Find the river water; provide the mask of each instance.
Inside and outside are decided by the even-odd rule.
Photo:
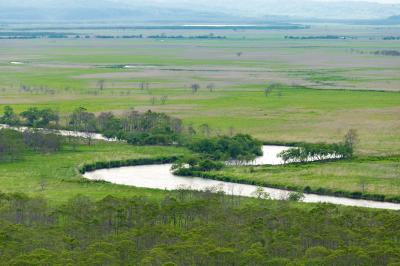
[[[175,190],[181,188],[190,189],[199,191],[212,190],[222,191],[229,195],[252,197],[256,197],[257,186],[244,184],[240,184],[207,179],[196,177],[183,177],[173,175],[171,171],[171,164],[160,164],[158,165],[151,165],[124,167],[109,169],[103,169],[85,173],[84,177],[91,180],[101,180],[110,182],[116,184],[147,188],[167,190]],[[320,202],[338,204],[342,205],[383,209],[400,210],[400,204],[393,203],[354,199],[310,194],[305,194],[302,202],[315,203]],[[289,147],[263,145],[264,155],[256,159],[252,164],[282,164],[281,160],[277,155],[282,151],[289,148]],[[268,194],[271,199],[280,200],[287,199],[291,191],[264,187],[263,190]]]

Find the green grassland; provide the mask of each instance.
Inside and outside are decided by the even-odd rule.
[[[400,195],[400,160],[399,156],[378,158],[373,157],[331,162],[323,162],[277,166],[234,167],[227,167],[220,171],[215,171],[210,174],[230,177],[234,180],[241,182],[250,183],[254,181],[260,184],[266,184],[278,187],[296,187],[302,191],[308,185],[312,191],[316,191],[320,188],[324,188],[333,191],[360,192],[368,194],[379,194],[384,195],[388,198]]]
[[[266,142],[340,142],[348,129],[356,129],[360,139],[355,153],[361,158],[376,156],[398,156],[400,152],[400,100],[399,57],[354,53],[351,49],[368,51],[397,49],[399,41],[383,41],[379,37],[399,34],[399,28],[373,28],[330,26],[329,32],[360,37],[356,40],[286,40],[284,36],[325,35],[326,27],[314,26],[309,29],[294,31],[215,31],[215,35],[227,35],[225,40],[186,40],[114,39],[108,40],[76,39],[1,40],[0,45],[0,108],[10,104],[18,113],[32,106],[55,108],[64,118],[76,108],[82,106],[93,112],[112,111],[118,114],[132,108],[142,111],[150,109],[182,118],[185,124],[197,127],[205,123],[211,126],[212,134],[248,133]],[[80,147],[78,152],[67,149],[54,155],[26,155],[24,161],[0,165],[1,190],[13,192],[18,191],[43,195],[57,201],[62,201],[77,193],[87,194],[97,198],[110,194],[126,195],[159,193],[154,191],[95,183],[82,183],[76,169],[80,164],[97,160],[135,158],[186,152],[177,148],[134,147],[123,144],[102,143],[92,147]],[[361,182],[367,191],[389,195],[399,195],[399,161],[381,159],[376,161],[322,163],[303,166],[257,167],[252,174],[248,168],[227,168],[223,174],[255,180],[266,180],[275,184],[323,187],[353,191],[359,190]],[[266,96],[263,90],[271,83],[285,84]],[[45,178],[49,184],[44,192],[39,191],[40,178]],[[187,32],[167,31],[166,34],[208,34],[211,32]],[[202,86],[198,93],[193,93],[189,86],[195,82]],[[140,89],[140,82],[149,83],[149,89]],[[210,82],[216,86],[211,93],[206,87]],[[104,79],[104,88],[100,90],[98,83]],[[12,65],[12,61],[25,62],[21,65]],[[156,31],[149,31],[142,34],[161,34]],[[126,69],[122,65],[133,65],[137,67]],[[161,100],[164,95],[168,97],[164,104]],[[140,34],[137,32],[125,32],[122,34]]]
[[[95,199],[101,199],[108,195],[116,195],[122,197],[127,197],[139,195],[157,199],[166,195],[161,191],[129,187],[100,182],[88,182],[82,178],[79,172],[79,168],[85,164],[89,164],[94,162],[142,158],[153,158],[165,156],[183,155],[188,152],[184,149],[169,147],[136,147],[124,144],[99,142],[92,146],[80,145],[74,149],[70,146],[65,146],[63,150],[54,154],[26,153],[22,159],[16,162],[6,163],[1,163],[0,174],[1,192],[14,193],[16,192],[25,193],[32,196],[41,196],[45,198],[50,199],[52,203],[59,204],[78,194],[85,195]],[[44,183],[44,189],[41,188]]]
[[[332,142],[341,140],[346,131],[351,128],[358,130],[360,141],[357,153],[375,155],[396,154],[400,153],[399,140],[400,142],[399,113],[400,92],[379,92],[324,90],[285,87],[271,93],[267,98],[264,94],[262,85],[243,90],[239,88],[229,90],[211,92],[203,91],[193,95],[189,89],[183,90],[169,90],[167,94],[163,89],[152,89],[150,93],[136,89],[131,94],[117,95],[110,95],[106,92],[98,95],[58,95],[48,96],[34,95],[22,97],[14,96],[3,96],[0,107],[10,104],[19,112],[25,110],[31,106],[35,106],[55,108],[65,115],[80,106],[86,107],[90,112],[112,111],[119,112],[132,108],[143,110],[150,109],[163,112],[182,118],[186,124],[192,124],[197,126],[207,122],[215,132],[228,133],[232,127],[235,132],[248,133],[264,141],[282,141],[286,142],[301,141],[317,142],[319,141]],[[168,99],[163,105],[160,100],[163,95],[167,95]],[[154,96],[157,101],[152,106],[151,101]]]

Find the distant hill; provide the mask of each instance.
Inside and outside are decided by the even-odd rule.
[[[350,20],[361,19],[365,20],[391,18],[392,23],[399,21],[400,4],[383,4],[367,2],[351,2],[347,1],[333,2],[318,2],[311,0],[292,0],[288,1],[274,0],[252,0],[242,1],[220,0],[200,0],[196,1],[182,0],[149,0],[145,1],[127,0],[27,0],[10,1],[0,1],[0,21],[11,20],[42,20],[46,21],[63,20],[118,20],[141,21],[185,21],[189,22],[200,21],[214,22],[212,21],[220,21],[258,20],[268,17],[312,18],[323,19],[341,19]]]

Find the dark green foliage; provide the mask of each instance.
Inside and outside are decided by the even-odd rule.
[[[300,201],[304,199],[304,194],[300,192],[293,192],[289,194],[288,200],[291,201]]]
[[[24,145],[22,137],[22,133],[11,130],[5,129],[1,129],[0,132],[0,162],[17,160],[18,159],[22,156],[22,154],[25,149],[25,145]]]
[[[62,147],[62,137],[54,134],[31,131],[26,131],[22,133],[14,130],[8,129],[0,129],[0,162],[5,161],[13,161],[21,158],[24,151],[29,150],[43,152],[47,153],[59,151]]]
[[[207,158],[204,158],[195,156],[192,156],[188,157],[184,157],[179,160],[174,164],[173,169],[175,169],[176,173],[185,172],[184,176],[188,176],[188,173],[199,171],[203,171],[207,172],[213,170],[219,170],[223,168],[224,167],[224,163],[218,161],[214,161]]]
[[[301,144],[297,147],[289,149],[280,153],[279,156],[286,162],[306,162],[312,160],[322,160],[330,158],[349,158],[353,156],[354,149],[353,148],[354,143],[343,142],[345,143],[325,144],[327,143],[307,144],[305,143]]]
[[[162,134],[162,133],[155,134],[151,133],[129,133],[122,137],[122,138],[126,140],[128,144],[137,145],[172,145],[177,138],[178,137],[173,134],[167,133]]]
[[[193,151],[198,153],[203,154],[215,160],[230,160],[247,161],[254,160],[258,156],[262,156],[262,143],[248,135],[238,134],[233,137],[229,137],[225,136],[210,138],[205,139],[195,140],[188,144],[188,148]]]
[[[120,119],[116,117],[110,112],[104,112],[106,113],[101,113],[97,118],[97,129],[105,136],[110,138],[113,137],[117,137],[122,128],[121,121]]]
[[[59,119],[59,116],[56,111],[53,110],[49,108],[43,109],[39,109],[35,107],[32,107],[27,110],[21,113],[20,116],[25,119],[25,125],[35,127],[47,127],[49,126],[51,122],[58,123]]]
[[[82,107],[78,107],[80,108],[75,109],[73,113],[70,115],[68,124],[69,128],[75,131],[92,132],[96,132],[97,130],[97,123],[96,118],[94,114],[89,112],[84,108]]]
[[[0,123],[2,124],[6,124],[12,126],[18,125],[20,122],[18,115],[14,112],[13,108],[9,106],[5,106],[4,108],[4,112],[3,116],[0,117]]]
[[[62,137],[58,135],[50,133],[44,133],[32,131],[25,131],[23,134],[24,143],[33,150],[47,153],[50,152],[55,152],[60,150],[62,145]]]
[[[302,208],[296,207],[289,202],[251,199],[251,201],[226,195],[179,190],[175,192],[170,192],[162,201],[156,201],[145,198],[131,198],[123,199],[109,196],[95,203],[85,196],[77,196],[60,207],[50,207],[43,198],[30,198],[22,194],[0,194],[0,265],[208,265],[316,265],[320,266],[349,265],[398,265],[400,261],[400,224],[400,213],[392,211],[380,211],[358,208],[347,208],[326,204],[318,204]]]
[[[174,156],[169,157],[150,158],[132,159],[116,161],[112,161],[98,162],[91,164],[87,164],[81,167],[79,171],[82,175],[86,172],[92,171],[100,169],[105,169],[116,168],[126,166],[146,165],[155,164],[164,164],[176,162],[179,158],[175,156]]]

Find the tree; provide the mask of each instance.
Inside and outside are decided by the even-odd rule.
[[[109,112],[102,112],[97,118],[97,127],[100,131],[104,135],[107,137],[115,137],[119,134],[118,133],[122,128],[121,121],[119,118],[115,117],[113,113]]]
[[[91,145],[93,134],[97,130],[96,123],[96,118],[94,114],[92,113],[87,112],[86,108],[80,107],[76,109],[75,109],[73,113],[72,113],[69,118],[69,122],[70,128],[71,126],[74,131],[81,131],[85,132],[87,141],[88,141],[88,145]]]
[[[149,83],[145,82],[140,82],[139,84],[139,88],[142,90],[147,89],[149,89]]]
[[[27,110],[21,113],[21,117],[25,118],[28,126],[39,127],[48,127],[51,122],[55,122],[57,124],[59,121],[59,115],[53,110],[49,108],[43,109],[41,110],[35,107],[32,107]]]
[[[291,192],[288,197],[288,200],[291,201],[302,201],[304,198],[305,197],[303,193],[299,192]]]
[[[265,96],[267,97],[271,94],[272,90],[272,88],[270,87],[266,88],[265,87],[264,92]]]
[[[165,95],[161,97],[161,103],[164,105],[166,102],[168,98],[169,97]]]
[[[40,119],[40,113],[39,109],[35,107],[32,107],[27,110],[23,112],[19,115],[22,115],[20,116],[26,119],[28,127],[29,126],[35,126]]]
[[[209,125],[205,123],[205,124],[200,125],[199,129],[203,135],[207,136],[208,137],[209,137],[211,133],[211,129]]]
[[[45,109],[40,110],[40,116],[41,120],[39,122],[38,126],[46,127],[47,126],[52,122],[55,122],[57,125],[59,121],[59,116],[56,111],[53,110],[49,108]]]
[[[18,115],[16,114],[11,106],[5,106],[4,109],[4,113],[2,117],[0,117],[0,123],[1,123],[13,126],[16,125],[18,125],[20,121],[19,120]]]
[[[211,92],[213,92],[215,88],[215,85],[212,83],[211,83],[207,85],[207,89]]]
[[[193,94],[197,93],[200,88],[200,85],[196,83],[191,85],[192,92]]]
[[[13,161],[18,159],[21,157],[25,147],[22,141],[22,134],[18,132],[12,130],[6,129],[1,129],[0,132],[0,162],[3,161]]]
[[[191,136],[192,136],[196,135],[196,131],[193,126],[194,125],[189,125],[187,129],[187,131],[190,137]]]
[[[356,143],[357,145],[358,139],[358,135],[357,130],[353,129],[350,129],[346,134],[344,138],[344,142],[346,146],[348,146],[351,150],[353,153]]]
[[[104,88],[105,86],[105,80],[99,80],[97,86],[98,84],[98,88],[101,92]]]

